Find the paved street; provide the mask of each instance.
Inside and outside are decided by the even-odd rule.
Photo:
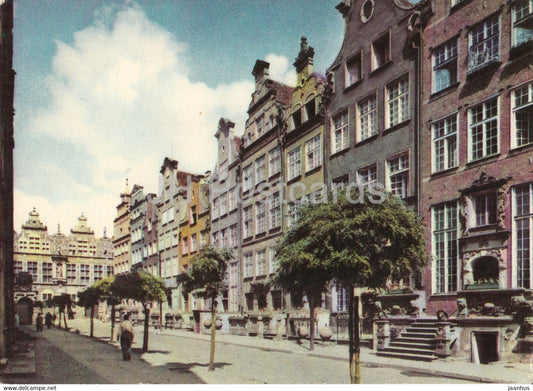
[[[216,346],[216,370],[210,373],[206,368],[209,360],[209,341],[191,338],[186,335],[168,335],[150,334],[149,352],[141,355],[142,330],[137,327],[133,350],[132,362],[123,362],[117,342],[109,343],[109,324],[96,323],[95,340],[83,335],[85,331],[83,323],[79,323],[82,335],[53,328],[40,334],[36,344],[36,362],[37,374],[33,377],[2,379],[8,383],[106,383],[110,384],[121,383],[245,383],[262,384],[289,383],[340,384],[349,382],[347,363],[343,360],[319,357],[323,346],[317,345],[314,355],[302,354],[283,349],[283,344],[272,343],[271,348],[244,346],[220,342]],[[449,383],[467,384],[467,381],[422,375],[399,369],[362,367],[363,383],[372,384],[395,383]],[[306,350],[308,346],[301,345],[301,349]],[[295,344],[292,340],[283,342]],[[239,337],[246,340],[251,337]]]

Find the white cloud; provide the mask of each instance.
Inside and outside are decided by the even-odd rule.
[[[33,174],[36,185],[33,189],[16,190],[16,230],[27,217],[27,213],[35,206],[41,214],[44,223],[50,225],[60,222],[65,232],[73,226],[83,210],[93,228],[100,236],[105,225],[111,237],[115,207],[119,202],[119,194],[124,188],[124,179],[128,174],[130,186],[136,183],[143,185],[146,192],[157,192],[159,169],[165,155],[178,160],[180,169],[196,173],[212,170],[215,164],[216,148],[214,136],[219,117],[229,118],[237,124],[237,133],[242,130],[254,84],[252,80],[244,80],[212,88],[202,83],[192,82],[189,77],[189,64],[193,62],[187,56],[187,46],[179,42],[170,33],[148,19],[137,6],[133,5],[117,12],[109,9],[101,9],[94,25],[74,34],[72,43],[57,42],[57,50],[53,62],[53,70],[47,81],[51,97],[47,107],[37,111],[27,130],[83,150],[86,156],[68,172],[58,165],[46,163],[47,155],[56,153],[51,150],[43,150],[39,160],[41,174],[48,166],[50,175],[37,177],[36,173],[27,173],[26,185]],[[286,58],[271,54],[265,58],[271,63],[271,78],[294,85],[294,72]],[[59,187],[71,195],[60,200],[53,199],[39,189],[54,188],[54,181],[60,181]]]
[[[270,63],[269,71],[270,77],[274,80],[284,83],[290,86],[296,85],[296,73],[293,66],[289,62],[287,58],[283,56],[279,56],[272,53],[266,56],[265,60]]]

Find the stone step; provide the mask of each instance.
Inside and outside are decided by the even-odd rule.
[[[437,333],[423,332],[425,333],[419,332],[407,332],[403,331],[402,333],[401,331],[401,337],[414,338],[430,339],[434,339],[436,334]]]
[[[379,351],[375,353],[379,356],[391,357],[396,358],[407,359],[421,361],[432,361],[437,359],[439,357],[433,356],[421,355],[405,353],[400,353],[383,351]]]
[[[397,347],[409,347],[427,349],[433,349],[434,351],[435,346],[435,342],[423,342],[425,343],[419,342],[403,342],[395,340],[391,341],[390,346]]]
[[[430,323],[428,322],[426,323],[415,322],[410,324],[410,327],[414,327],[431,328],[435,328],[437,327],[435,323]]]
[[[389,352],[399,353],[412,354],[419,355],[430,356],[434,355],[434,350],[432,349],[417,348],[411,347],[398,347],[390,346],[379,350],[381,353],[382,351]]]
[[[424,338],[405,336],[401,336],[391,341],[397,342],[416,343],[434,343],[434,338]]]
[[[404,329],[403,332],[416,333],[420,333],[425,334],[427,333],[436,334],[436,329],[424,327],[417,327],[409,326]]]

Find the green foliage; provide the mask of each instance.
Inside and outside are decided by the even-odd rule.
[[[78,305],[87,308],[92,308],[97,305],[100,299],[100,292],[93,286],[88,286],[85,290],[78,292],[77,297],[78,295]]]
[[[64,312],[66,308],[70,308],[72,303],[71,300],[70,295],[65,293],[62,293],[62,294],[58,296],[54,296],[52,300],[53,304],[58,307],[60,312]]]
[[[110,286],[110,291],[113,296],[123,299],[132,299],[147,305],[148,302],[160,302],[165,301],[166,298],[165,287],[161,279],[149,273],[142,271],[139,272],[135,271],[116,275]]]
[[[338,193],[336,201],[330,196],[327,203],[311,204],[302,207],[299,220],[283,235],[276,252],[280,267],[275,279],[276,284],[291,291],[304,291],[307,295],[313,290],[318,293],[325,290],[328,282],[335,281],[347,287],[356,285],[374,288],[384,287],[388,279],[399,279],[424,266],[425,258],[423,239],[423,227],[420,217],[408,208],[396,197],[389,195],[385,197],[381,203],[370,202],[368,193],[363,197],[358,197],[353,193],[347,196],[343,193]],[[350,195],[352,199],[360,202],[350,202]]]
[[[218,250],[211,247],[204,247],[193,259],[184,281],[184,289],[186,293],[194,291],[201,297],[206,298],[216,298],[221,291],[225,288],[225,277],[228,263],[232,257],[231,253],[226,250]]]
[[[120,299],[112,290],[115,277],[114,275],[110,275],[94,283],[93,286],[99,293],[101,299],[106,300],[108,305],[116,305],[120,303]]]

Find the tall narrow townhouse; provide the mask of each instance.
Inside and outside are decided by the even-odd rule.
[[[296,220],[298,216],[298,208],[303,204],[309,201],[313,202],[322,200],[322,196],[326,196],[324,177],[325,172],[324,157],[324,137],[325,111],[322,99],[324,94],[326,83],[325,77],[313,71],[314,49],[308,45],[306,38],[301,37],[300,51],[294,63],[297,74],[297,84],[293,91],[289,109],[286,118],[287,128],[283,138],[284,159],[285,163],[284,172],[284,179],[282,224],[285,229],[289,228]],[[290,307],[298,308],[302,307],[302,297],[291,296]],[[270,216],[271,222],[280,217],[275,214]],[[281,302],[276,304],[281,306]]]
[[[142,269],[148,272],[155,276],[161,277],[161,273],[159,260],[158,243],[158,234],[157,227],[158,218],[157,197],[155,193],[150,193],[145,196],[145,213],[142,237],[143,250]]]
[[[276,265],[274,261],[274,247],[282,231],[281,222],[281,205],[283,186],[282,168],[283,150],[282,143],[283,119],[289,106],[292,94],[292,88],[272,80],[268,77],[269,63],[258,59],[252,73],[255,77],[255,87],[249,107],[243,140],[241,157],[242,175],[242,268],[242,292],[244,296],[244,310],[251,312],[268,309],[281,308],[281,292],[271,286],[270,280]]]
[[[417,40],[417,21],[420,15],[426,12],[427,2],[423,1],[415,5],[405,0],[344,0],[336,7],[345,18],[345,35],[340,52],[328,71],[328,79],[331,88],[327,110],[327,134],[326,141],[327,183],[334,188],[349,186],[367,187],[375,191],[387,191],[395,195],[416,210],[418,209],[419,190],[418,161],[418,137],[419,117],[417,89],[419,82]],[[346,294],[342,288],[332,290],[331,312],[345,312],[347,308]],[[403,299],[384,297],[381,300],[384,307],[389,309],[393,305],[409,308],[412,297]],[[419,288],[421,277],[409,279],[407,275],[403,281],[394,282],[396,289],[409,289],[410,284]],[[422,301],[423,291],[416,296]]]
[[[242,305],[240,290],[241,286],[241,255],[240,200],[240,158],[239,154],[241,142],[240,137],[234,135],[234,123],[228,119],[220,118],[215,136],[218,147],[216,166],[210,180],[211,234],[212,244],[215,248],[231,250],[233,256],[229,264],[227,280],[227,306],[226,311],[235,313],[241,311]]]
[[[116,206],[117,214],[114,220],[113,247],[114,247],[114,269],[116,274],[129,271],[131,267],[131,244],[130,221],[130,207],[131,194],[127,183],[124,192],[120,194],[121,202]]]
[[[180,200],[186,196],[188,184],[188,178],[190,174],[178,170],[178,161],[170,159],[167,156],[164,160],[160,170],[161,178],[160,193],[157,200],[157,221],[153,224],[157,226],[158,243],[157,247],[158,251],[158,258],[160,274],[166,286],[170,291],[169,299],[164,307],[167,308],[177,309],[180,301],[180,290],[178,286],[177,278],[180,273],[179,264],[179,212]]]
[[[423,82],[422,193],[422,212],[427,225],[426,235],[427,251],[432,255],[425,276],[428,299],[427,312],[434,315],[440,308],[456,319],[460,333],[454,354],[484,363],[501,359],[517,360],[511,350],[520,351],[520,336],[524,331],[524,325],[516,311],[516,303],[522,302],[531,317],[531,293],[533,288],[532,259],[533,229],[533,70],[533,1],[438,0],[432,2],[433,14],[426,26],[423,43]]]
[[[143,249],[144,245],[143,240],[143,230],[145,222],[146,208],[146,199],[144,195],[144,188],[139,185],[134,185],[130,202],[130,217],[131,239],[131,266],[133,270],[138,270],[143,268]]]
[[[181,248],[179,260],[179,273],[186,273],[190,266],[191,262],[201,249],[210,244],[209,225],[210,218],[209,213],[209,175],[191,175],[186,194],[179,202],[180,207],[179,211],[180,247]],[[181,284],[179,287],[179,309],[184,312],[190,312],[194,310],[200,310],[209,309],[204,301],[193,293],[187,295],[183,292]]]

